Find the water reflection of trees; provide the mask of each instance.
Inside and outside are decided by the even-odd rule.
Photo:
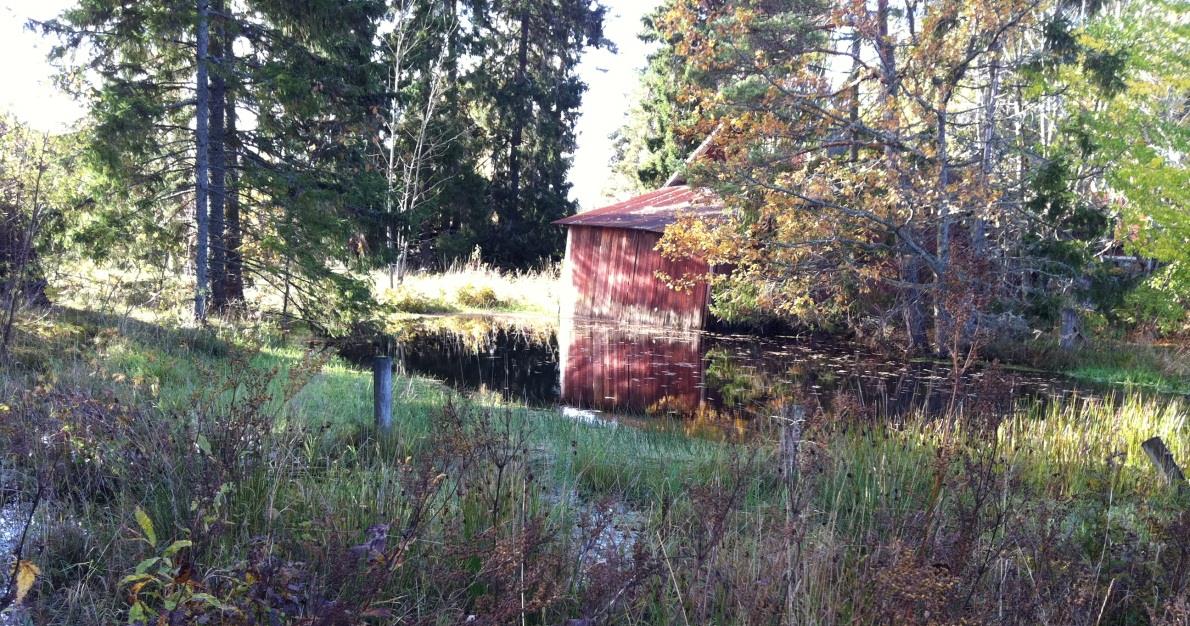
[[[391,329],[392,338],[401,348],[402,361],[410,372],[435,377],[458,389],[496,392],[508,399],[544,405],[560,402],[578,408],[604,411],[621,419],[648,417],[675,421],[667,427],[707,432],[754,429],[792,403],[839,418],[902,419],[913,414],[937,415],[957,409],[964,412],[1011,411],[1015,400],[1022,396],[1060,399],[1074,387],[1062,379],[989,368],[974,369],[955,379],[945,363],[890,359],[844,343],[715,335],[593,324],[533,324],[507,317],[446,316],[410,319]]]
[[[530,324],[507,319],[484,316],[443,316],[409,319],[393,326],[390,331],[401,367],[410,372],[433,377],[457,389],[468,391],[493,392],[509,400],[527,402],[534,405],[552,403],[556,400],[558,371],[557,350],[553,327],[547,324]]]

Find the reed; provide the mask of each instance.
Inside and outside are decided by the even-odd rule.
[[[496,268],[474,256],[465,262],[456,262],[442,271],[416,271],[408,274],[398,283],[391,281],[388,271],[376,271],[371,278],[380,303],[390,305],[397,313],[412,314],[477,313],[510,313],[531,315],[556,316],[558,312],[559,267],[555,265],[528,270],[507,271]]]

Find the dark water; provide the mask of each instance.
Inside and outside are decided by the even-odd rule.
[[[749,418],[769,415],[788,402],[892,419],[917,412],[940,413],[953,409],[1007,411],[1021,397],[1068,402],[1110,393],[1102,387],[1078,384],[1058,376],[977,366],[956,377],[949,363],[890,358],[853,345],[815,341],[796,337],[764,337],[636,330],[604,325],[564,325],[561,329],[521,327],[500,319],[469,318],[464,322],[449,319],[412,321],[397,333],[400,360],[408,372],[434,377],[457,389],[495,393],[507,399],[535,406],[560,405],[618,415],[717,418]]]

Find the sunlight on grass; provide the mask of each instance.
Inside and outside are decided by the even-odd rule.
[[[559,269],[555,266],[525,271],[502,271],[484,263],[475,256],[470,261],[455,264],[443,272],[417,272],[407,275],[399,285],[391,286],[389,272],[382,270],[373,273],[372,280],[380,301],[403,313],[424,314],[487,312],[517,313],[552,316],[557,314]]]

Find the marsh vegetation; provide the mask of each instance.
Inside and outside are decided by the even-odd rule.
[[[413,372],[397,378],[394,429],[382,434],[371,423],[370,376],[303,335],[284,336],[269,323],[240,324],[222,329],[178,327],[141,309],[129,317],[60,308],[19,325],[17,360],[3,370],[6,495],[42,493],[25,551],[42,570],[18,615],[37,624],[136,623],[162,614],[185,623],[510,623],[776,623],[792,612],[803,623],[832,624],[896,620],[1176,624],[1183,620],[1190,532],[1186,493],[1163,482],[1140,450],[1140,441],[1160,435],[1179,459],[1190,454],[1190,408],[1182,397],[1128,391],[1080,397],[1021,395],[1006,405],[969,401],[949,406],[910,405],[893,420],[839,384],[820,402],[813,385],[747,386],[736,362],[730,389],[750,402],[746,423],[707,408],[695,416],[612,419],[582,420],[541,399],[529,405],[497,389],[457,390]],[[807,409],[794,480],[783,472],[781,439],[794,402]],[[798,356],[785,363],[824,361],[824,371],[835,372],[846,359]],[[711,350],[711,375],[727,381],[725,361]],[[491,346],[471,333],[470,354],[492,356]],[[988,389],[1006,383],[1012,373],[988,371]],[[752,377],[773,374],[752,366]]]

